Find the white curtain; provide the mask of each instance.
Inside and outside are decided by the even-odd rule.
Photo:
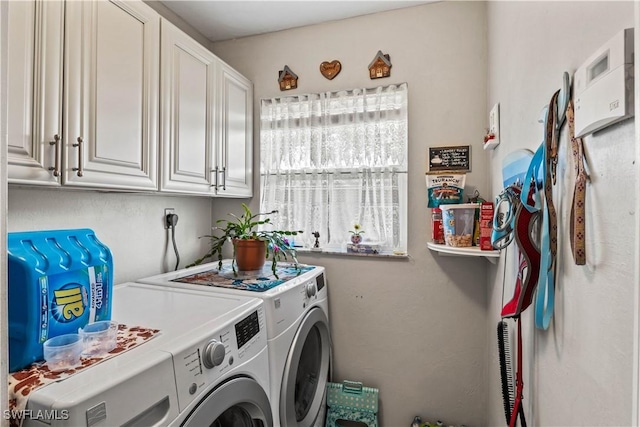
[[[338,248],[348,242],[354,223],[362,224],[364,241],[380,244],[387,250],[406,248],[405,213],[407,168],[407,123],[408,89],[406,83],[377,88],[292,96],[261,101],[261,211],[279,210],[278,214],[273,216],[274,228],[305,231],[295,243],[310,246],[314,243],[313,231],[319,231],[321,247]]]

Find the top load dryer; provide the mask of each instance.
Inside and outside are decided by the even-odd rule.
[[[300,274],[290,263],[278,263],[277,268],[278,278],[274,277],[269,266],[257,271],[233,273],[230,260],[225,260],[220,270],[216,262],[138,280],[138,282],[183,289],[197,289],[220,295],[232,295],[257,297],[265,302],[271,390],[270,396],[275,425],[285,427],[324,426],[325,390],[330,373],[331,349],[327,289],[324,267],[300,264]]]
[[[50,426],[178,426],[229,425],[231,419],[239,420],[239,425],[272,427],[273,421],[269,400],[268,357],[263,300],[235,295],[222,295],[194,290],[162,288],[136,283],[125,283],[114,287],[113,319],[123,324],[159,329],[161,333],[137,347],[85,369],[59,382],[54,382],[34,391],[29,398],[26,409],[36,413],[46,411],[65,411],[66,419],[52,420]],[[42,421],[26,419],[25,426],[43,426]]]

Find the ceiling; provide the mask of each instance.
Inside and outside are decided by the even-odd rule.
[[[225,1],[183,0],[163,0],[162,3],[190,24],[211,41],[220,41],[260,34],[309,25],[338,20],[385,11],[409,7],[431,2],[435,0],[393,1],[372,1],[368,0],[346,1],[325,0],[321,1],[275,1],[265,0],[259,1],[229,0]]]

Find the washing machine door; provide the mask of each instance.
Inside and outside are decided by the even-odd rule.
[[[203,427],[207,426],[214,427],[273,427],[273,419],[269,401],[265,392],[257,382],[247,377],[237,377],[229,380],[216,388],[203,398],[193,411],[182,424],[183,427]]]
[[[297,331],[288,354],[283,376],[280,398],[280,420],[283,427],[312,427],[325,404],[325,392],[330,366],[330,351],[331,347],[328,320],[322,309],[315,307],[309,311],[301,323]]]

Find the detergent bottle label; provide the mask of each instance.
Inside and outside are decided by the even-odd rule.
[[[73,332],[87,324],[102,320],[106,320],[110,317],[108,288],[107,284],[109,272],[107,265],[97,265],[83,269],[39,277],[41,301],[39,339],[41,343],[45,341],[50,337]]]

